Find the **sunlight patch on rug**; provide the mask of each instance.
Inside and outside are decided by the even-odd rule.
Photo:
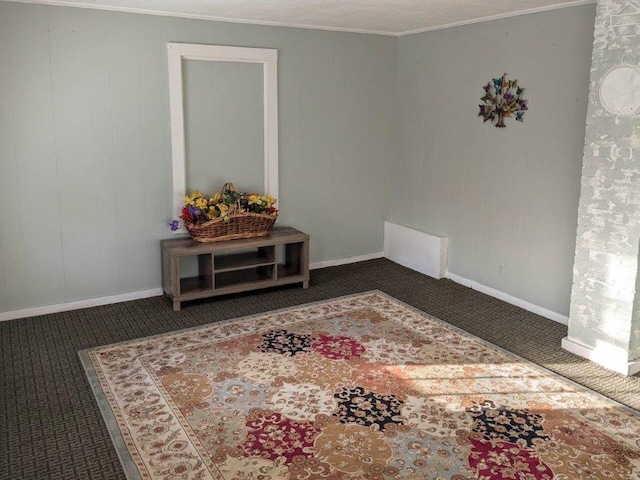
[[[309,479],[448,479],[512,479],[543,480],[556,478],[633,480],[640,477],[640,417],[622,406],[376,291],[306,305],[79,352],[128,478],[163,479]]]

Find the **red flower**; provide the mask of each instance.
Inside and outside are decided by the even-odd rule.
[[[185,221],[190,223],[194,223],[195,220],[193,215],[190,211],[187,205],[182,208],[181,218]]]

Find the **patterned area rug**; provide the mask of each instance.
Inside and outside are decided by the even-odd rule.
[[[615,403],[376,291],[79,352],[128,478],[249,480],[292,479],[445,479],[449,480],[640,479],[640,416]]]

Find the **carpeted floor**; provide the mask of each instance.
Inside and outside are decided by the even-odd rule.
[[[79,350],[271,310],[368,290],[379,289],[407,303],[633,408],[640,410],[640,376],[625,378],[570,354],[560,348],[560,341],[566,334],[566,327],[449,281],[431,279],[386,260],[382,259],[312,271],[309,290],[289,287],[184,304],[182,312],[172,312],[170,301],[161,297],[0,323],[0,352],[2,356],[0,371],[0,479],[125,479],[120,464],[77,355]]]

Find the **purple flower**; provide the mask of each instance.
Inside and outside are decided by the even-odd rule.
[[[177,231],[179,228],[179,221],[177,220],[172,220],[169,224],[171,230],[173,231]]]

